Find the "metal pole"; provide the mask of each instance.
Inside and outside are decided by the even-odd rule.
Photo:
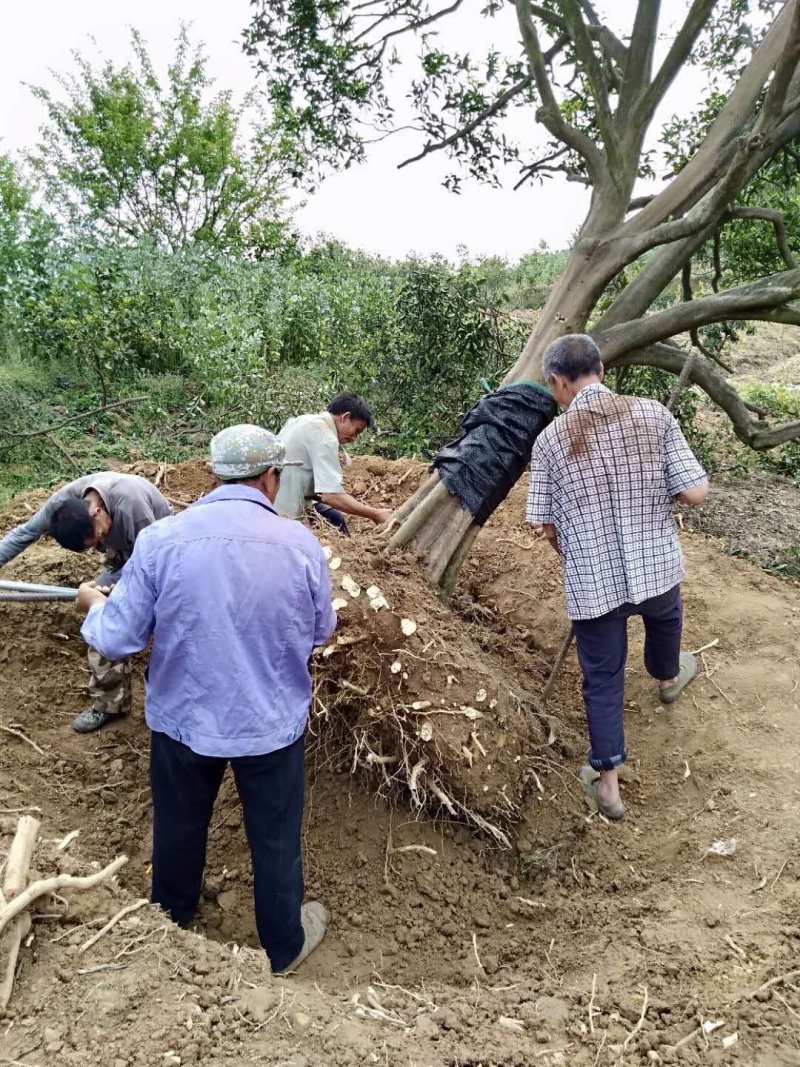
[[[32,602],[75,602],[78,593],[66,591],[60,593],[52,592],[32,592],[28,593],[9,591],[0,591],[0,603],[6,603],[15,602],[19,603]]]
[[[7,580],[0,580],[0,592],[41,593],[66,594],[77,595],[77,588],[62,586],[51,585]]]

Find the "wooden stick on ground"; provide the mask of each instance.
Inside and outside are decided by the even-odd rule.
[[[23,741],[35,749],[41,755],[45,756],[46,752],[42,749],[33,741],[20,731],[0,724],[0,731],[7,733]]]
[[[639,1033],[644,1023],[649,1002],[648,988],[644,985],[643,990],[643,1002],[640,1016],[635,1026],[629,1033],[625,1039],[622,1046],[622,1053],[626,1049],[635,1036]]]
[[[570,630],[564,639],[560,648],[551,672],[541,696],[541,703],[546,703],[552,692],[560,670],[563,663],[568,653],[574,638],[574,631],[570,626]]]
[[[747,999],[753,999],[760,993],[797,977],[800,976],[800,969],[796,969],[777,976],[763,983],[758,988],[747,994]]]

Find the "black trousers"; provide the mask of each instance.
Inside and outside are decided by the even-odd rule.
[[[313,526],[316,521],[314,516],[314,512],[325,522],[333,526],[349,537],[350,533],[349,528],[345,519],[341,512],[329,505],[316,501],[311,516],[311,522]]]
[[[604,615],[591,620],[573,621],[578,657],[583,673],[583,693],[591,746],[588,756],[588,763],[597,771],[610,770],[622,764],[626,758],[623,723],[624,697],[624,674],[627,655],[627,619],[634,615],[642,616],[645,630],[644,659],[645,668],[652,677],[665,681],[678,675],[683,616],[679,584],[666,593],[637,604],[624,604]]]
[[[201,893],[211,812],[227,765],[230,761],[243,810],[245,828],[252,856],[256,921],[259,937],[275,972],[289,965],[301,951],[304,938],[300,917],[304,888],[301,854],[301,830],[305,786],[303,737],[287,747],[265,755],[230,758],[202,756],[160,732],[151,732],[151,785],[154,809],[152,899],[179,924],[186,925],[195,916]]]

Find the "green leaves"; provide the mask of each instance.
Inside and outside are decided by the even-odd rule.
[[[49,115],[31,164],[44,183],[51,202],[71,225],[100,239],[129,244],[148,236],[160,247],[175,251],[195,245],[221,250],[263,252],[264,235],[274,247],[276,228],[287,229],[283,213],[287,173],[299,169],[302,152],[287,131],[277,128],[268,113],[266,94],[252,93],[238,106],[227,91],[213,95],[202,48],[193,46],[183,28],[164,84],[157,75],[140,34],[132,30],[133,60],[121,67],[107,61],[98,66],[76,53],[74,72],[58,78],[58,90],[33,89]]]

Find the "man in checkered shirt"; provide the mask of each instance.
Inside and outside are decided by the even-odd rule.
[[[617,769],[626,757],[623,726],[624,672],[627,650],[627,618],[639,614],[645,625],[644,667],[659,683],[660,700],[671,704],[697,673],[695,657],[680,651],[683,613],[679,586],[685,570],[673,513],[674,500],[690,505],[703,504],[708,494],[708,480],[670,411],[653,400],[617,395],[603,385],[603,364],[596,343],[586,335],[568,335],[553,342],[544,353],[543,372],[558,404],[568,410],[543,431],[533,447],[527,521],[539,526],[563,559],[567,608],[575,633],[591,747],[579,776],[590,799],[602,813],[615,820],[623,817]]]

